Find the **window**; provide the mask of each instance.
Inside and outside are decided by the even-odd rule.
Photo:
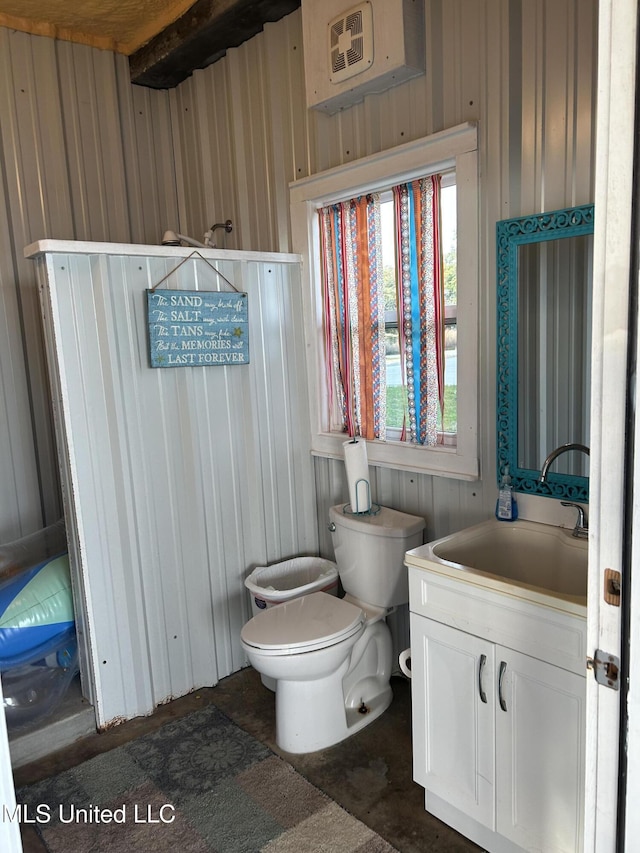
[[[386,426],[377,439],[367,436],[369,463],[475,480],[478,476],[477,445],[477,337],[478,209],[476,127],[467,124],[291,184],[291,205],[294,248],[303,255],[303,288],[311,410],[312,450],[315,454],[341,458],[345,433],[335,410],[336,399],[329,384],[331,373],[325,341],[321,236],[319,210],[352,199],[374,194],[378,200],[381,226],[384,330],[382,356],[386,366]],[[397,309],[394,248],[396,225],[392,187],[432,175],[441,175],[442,271],[441,286],[444,297],[444,327],[441,341],[443,414],[437,424],[437,441],[426,443],[406,440],[407,413],[402,364],[402,315]]]
[[[323,269],[323,301],[330,426],[353,436],[385,441],[389,438],[430,446],[442,441],[442,417],[444,410],[444,306],[442,282],[441,201],[442,176],[438,173],[392,187],[391,192],[369,194],[320,208],[319,213]]]

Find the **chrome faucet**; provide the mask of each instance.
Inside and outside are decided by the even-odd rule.
[[[574,450],[582,452],[589,456],[590,452],[588,447],[582,444],[576,443],[567,443],[560,446],[551,452],[544,461],[539,479],[539,483],[546,483],[548,471],[551,465],[556,458],[563,453]]]
[[[561,506],[571,507],[575,508],[578,513],[576,524],[572,533],[573,537],[585,539],[588,538],[588,523],[586,519],[586,515],[583,507],[576,503],[565,501],[561,501]]]

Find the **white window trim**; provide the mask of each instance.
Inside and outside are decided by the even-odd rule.
[[[302,257],[303,298],[311,424],[311,448],[314,455],[343,459],[343,443],[348,436],[329,431],[325,393],[325,357],[323,341],[322,273],[317,208],[447,169],[455,168],[457,193],[458,369],[458,411],[457,446],[424,447],[395,441],[367,441],[367,456],[370,464],[469,480],[479,477],[478,448],[478,236],[479,232],[477,130],[476,123],[467,123],[289,184],[293,247]]]

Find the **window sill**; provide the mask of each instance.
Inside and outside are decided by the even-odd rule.
[[[392,441],[367,441],[367,457],[370,465],[393,468],[412,472],[472,481],[479,479],[479,463],[476,457],[462,454],[458,448],[449,446],[423,447]],[[339,459],[344,459],[343,443],[349,440],[347,435],[331,433],[318,433],[312,436],[311,453],[315,456]]]

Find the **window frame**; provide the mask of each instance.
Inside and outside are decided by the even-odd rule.
[[[458,411],[457,445],[428,447],[392,440],[366,441],[369,464],[474,481],[479,477],[478,444],[478,273],[479,263],[478,238],[479,234],[477,124],[467,123],[290,183],[290,203],[293,249],[302,256],[302,288],[307,360],[312,455],[343,459],[343,442],[348,439],[345,433],[329,432],[325,386],[326,368],[323,339],[322,270],[317,209],[365,193],[385,190],[394,185],[437,172],[455,169],[457,193],[457,251]]]

